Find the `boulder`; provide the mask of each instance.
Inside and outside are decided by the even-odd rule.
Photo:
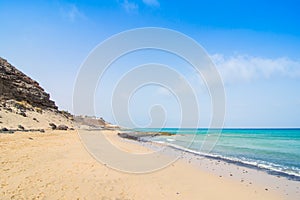
[[[49,125],[52,129],[53,130],[54,130],[58,127],[53,123],[49,123]]]
[[[68,126],[64,125],[59,125],[57,128],[57,130],[68,130]]]
[[[4,127],[4,128],[1,129],[2,132],[10,131],[8,129]]]
[[[25,112],[19,112],[18,114],[24,117],[28,117],[27,116]]]
[[[21,130],[25,130],[25,129],[22,125],[18,125],[18,128]]]

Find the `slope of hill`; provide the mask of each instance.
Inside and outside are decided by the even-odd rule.
[[[0,57],[0,129],[3,133],[8,130],[27,130],[54,129],[55,127],[61,129],[71,128],[74,126],[73,121],[73,116],[67,112],[59,111],[54,101],[50,100],[50,96],[37,82],[26,75],[13,66],[4,59]]]

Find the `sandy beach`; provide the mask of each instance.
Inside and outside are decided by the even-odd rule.
[[[210,168],[210,171],[188,162],[188,155],[165,168],[152,173],[140,174],[133,174],[121,172],[110,168],[96,161],[84,147],[76,131],[49,131],[42,133],[18,132],[14,134],[0,134],[0,173],[1,199],[294,199],[296,196],[287,196],[281,190],[266,189],[265,185],[254,182],[249,185],[249,176],[242,182],[237,178],[233,178],[224,174],[222,177],[218,172],[211,171],[213,168],[206,165],[210,163],[212,167],[218,161],[202,161],[203,165]],[[106,131],[105,134],[114,144],[119,146],[122,150],[130,152],[150,152],[149,148],[143,146],[137,143],[120,138],[116,135],[117,131]],[[227,166],[222,166],[225,170],[232,169]],[[232,171],[233,176],[239,177],[236,172]]]
[[[189,200],[300,200],[300,92],[300,48],[300,1],[248,1],[243,3],[234,1],[186,1],[140,0],[84,1],[57,0],[47,1],[0,1],[1,44],[0,49],[0,200]]]

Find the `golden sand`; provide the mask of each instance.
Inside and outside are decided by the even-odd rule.
[[[276,192],[266,191],[264,188],[253,185],[248,187],[236,181],[224,178],[220,178],[214,174],[202,171],[182,161],[178,161],[168,167],[153,173],[143,174],[132,174],[120,172],[109,168],[95,160],[86,150],[82,144],[76,131],[48,131],[45,133],[28,133],[0,134],[0,193],[1,199],[240,199],[282,199]],[[128,151],[147,151],[141,146],[127,142],[115,136],[115,132],[111,132],[112,140],[120,145]]]

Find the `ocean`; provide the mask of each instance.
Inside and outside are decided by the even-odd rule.
[[[164,128],[162,129],[137,129],[138,131],[153,132],[166,132],[176,134],[172,136],[161,136],[148,138],[146,139],[154,142],[163,143],[183,151],[187,151],[196,154],[207,156],[213,158],[226,160],[226,161],[266,170],[271,173],[284,176],[296,180],[300,180],[300,129],[227,129],[219,130],[221,134],[216,137],[214,137],[210,151],[203,150],[203,145],[207,144],[208,135],[213,135],[215,130],[201,129],[188,129]]]

